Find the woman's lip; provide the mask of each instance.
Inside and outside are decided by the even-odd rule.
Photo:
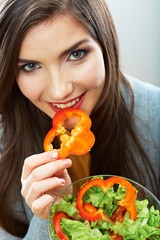
[[[74,100],[78,98],[80,98],[80,100],[74,105],[69,108],[80,108],[80,107],[82,104],[84,100],[86,92],[83,93],[83,94],[77,97],[72,99],[72,100],[67,101],[64,103],[65,102],[61,103],[63,102],[57,102],[55,103],[54,101],[54,104],[67,104],[68,102],[72,102]],[[51,108],[56,112],[60,111],[62,108],[59,108],[55,106],[51,103],[48,103]]]
[[[76,97],[65,102],[54,102],[54,104],[66,104],[73,101],[74,100],[78,99],[76,98],[80,98],[87,92],[84,92],[84,93]]]

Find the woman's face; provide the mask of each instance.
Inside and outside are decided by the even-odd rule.
[[[105,70],[103,57],[101,47],[91,36],[82,25],[78,24],[70,15],[55,17],[49,21],[44,22],[31,28],[25,36],[21,46],[18,62],[18,66],[17,83],[22,93],[35,105],[53,119],[56,112],[63,108],[67,108],[69,107],[83,109],[89,116],[97,103],[101,94],[105,80]]]

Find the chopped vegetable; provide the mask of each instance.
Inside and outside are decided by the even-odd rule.
[[[60,138],[62,142],[61,145],[60,149],[57,150],[59,155],[59,158],[62,159],[68,156],[69,154],[82,155],[88,152],[94,144],[95,140],[94,134],[90,131],[91,124],[91,120],[86,113],[79,109],[67,108],[65,108],[56,113],[52,121],[53,128],[48,132],[44,140],[44,149],[45,151],[49,151],[53,150],[53,147],[52,142],[55,137],[56,136],[60,135]],[[75,127],[72,130],[70,135],[67,134],[67,131],[64,126],[64,122],[66,119],[70,119],[72,118],[76,118],[79,120]]]
[[[53,239],[60,240],[101,240],[151,240],[160,239],[160,217],[159,210],[155,210],[154,206],[148,207],[149,203],[147,199],[141,200],[135,199],[136,192],[134,187],[126,182],[126,179],[119,177],[114,178],[112,177],[104,181],[102,177],[98,176],[91,179],[90,181],[83,185],[78,194],[75,197],[70,195],[66,197],[59,203],[52,206],[50,218],[52,222],[50,224],[51,234]],[[135,206],[136,212],[136,219],[131,215],[131,211],[128,211],[129,207],[129,203]],[[83,218],[83,214],[80,214],[81,210],[88,214],[91,217]],[[77,201],[82,200],[82,204],[79,210],[77,208]],[[124,199],[128,199],[126,206],[119,204],[125,202]],[[100,219],[92,219],[90,218],[101,215]],[[55,223],[56,216],[60,216],[57,221],[57,226]],[[64,217],[58,213],[65,213]],[[78,196],[82,196],[79,199]]]
[[[72,219],[72,218],[68,216],[65,212],[57,212],[54,216],[53,221],[55,229],[56,232],[59,238],[65,240],[69,240],[68,238],[62,231],[60,224],[62,218]]]
[[[83,186],[80,190],[77,197],[77,204],[76,206],[79,211],[79,215],[85,219],[88,220],[102,220],[104,216],[103,213],[102,209],[101,209],[98,211],[91,213],[85,210],[83,203],[83,198],[84,194],[88,191],[88,189],[94,186],[97,186],[101,188],[104,192],[104,193],[107,192],[107,188],[109,187],[113,187],[114,184],[120,184],[121,186],[126,188],[126,194],[125,198],[119,201],[118,204],[119,205],[125,207],[130,214],[130,218],[134,218],[132,219],[136,221],[137,213],[134,202],[135,202],[137,194],[136,190],[128,181],[123,178],[119,177],[111,177],[106,180],[100,179],[94,179]],[[107,220],[111,221],[110,220],[107,216]]]

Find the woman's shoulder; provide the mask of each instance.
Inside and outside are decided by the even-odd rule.
[[[136,115],[140,115],[145,117],[143,118],[149,118],[149,117],[153,118],[153,117],[156,113],[156,118],[157,120],[160,119],[160,87],[147,83],[135,78],[128,75],[125,75],[126,78],[130,84],[132,88],[134,97],[134,110]]]
[[[132,88],[134,97],[134,121],[138,138],[143,148],[147,155],[150,160],[151,165],[153,166],[155,175],[160,186],[160,88],[151,84],[149,84],[127,75],[124,75],[130,84]],[[123,94],[127,104],[131,102],[131,95],[126,86],[123,89]],[[144,162],[140,162],[137,157],[137,162],[143,171],[146,179],[146,183],[149,184],[147,178],[148,180],[148,174],[144,166]],[[151,185],[145,185],[148,187]],[[154,183],[154,178],[153,181]]]
[[[150,152],[150,157],[151,159],[155,159],[156,162],[159,162],[159,168],[160,166],[160,113],[160,88],[151,84],[143,82],[137,79],[127,75],[125,75],[125,76],[129,82],[132,88],[134,97],[134,120],[137,131],[138,137],[146,151],[146,152]],[[126,102],[128,103],[129,95],[128,96],[125,94]],[[125,93],[128,91],[125,88]],[[152,156],[157,155],[155,158]]]
[[[137,98],[138,96],[138,99],[143,101],[144,103],[146,99],[153,99],[159,101],[160,101],[160,87],[156,86],[146,82],[144,82],[138,79],[128,75],[125,75],[126,78],[130,84],[132,88],[134,93],[134,97]]]
[[[160,101],[160,88],[151,84],[143,82],[137,79],[127,75],[125,75],[126,78],[130,84],[132,88],[134,97],[134,120],[137,132],[139,139],[146,150],[152,152],[152,157],[155,153],[156,154],[160,156]],[[129,107],[130,107],[131,97],[131,95],[128,90],[127,87],[123,87],[123,95],[125,99],[128,106]]]

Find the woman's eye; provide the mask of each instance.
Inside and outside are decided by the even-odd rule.
[[[29,73],[30,72],[31,72],[41,67],[39,65],[38,63],[30,63],[28,64],[27,64],[20,66],[20,70],[22,70]]]
[[[76,60],[78,60],[82,58],[86,55],[87,51],[85,50],[77,50],[73,52],[72,52],[69,57],[69,61]]]

